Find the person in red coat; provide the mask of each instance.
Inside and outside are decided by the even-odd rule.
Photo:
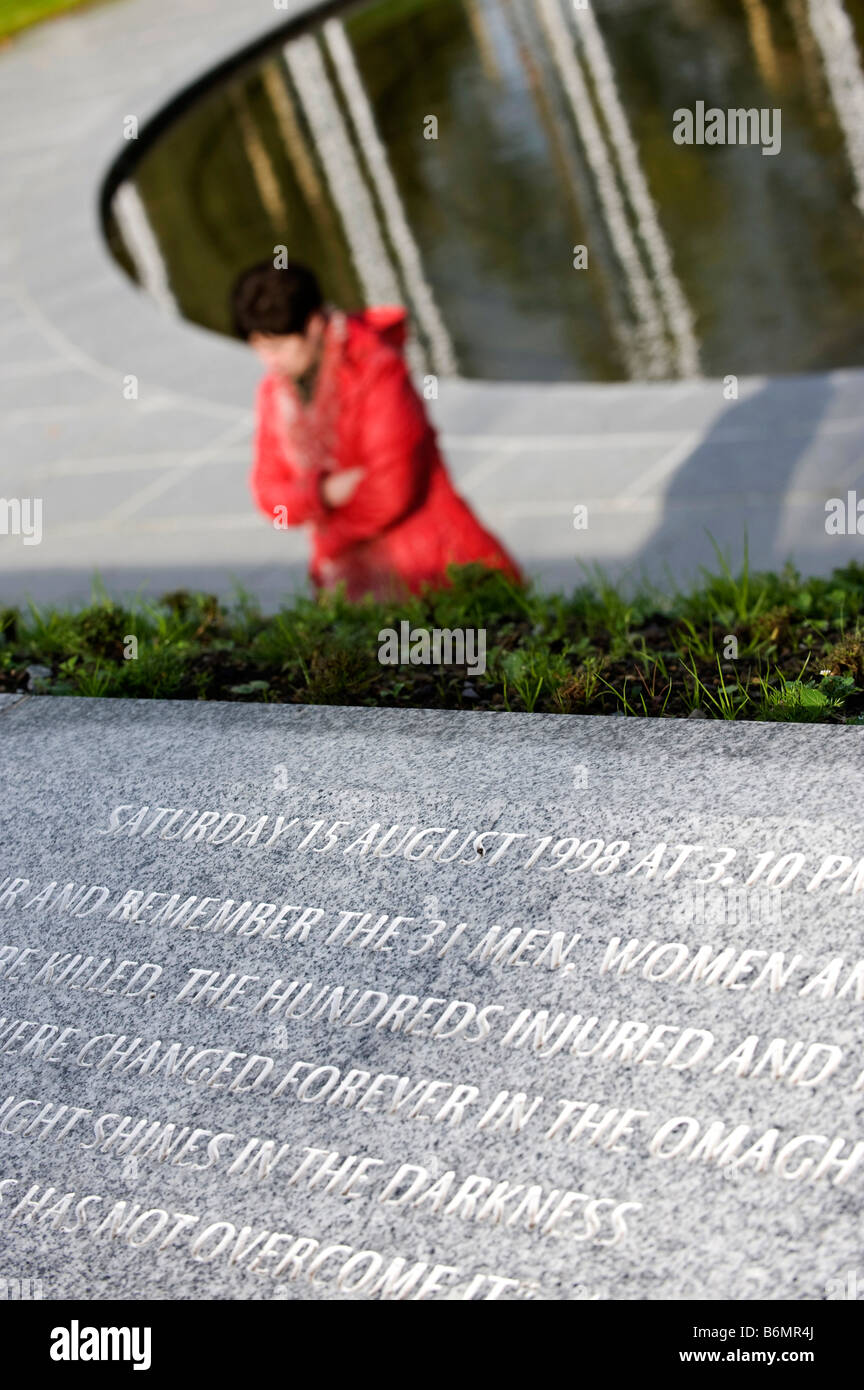
[[[257,392],[257,433],[250,485],[257,506],[278,527],[305,525],[310,529],[312,548],[310,577],[317,588],[331,589],[343,582],[352,601],[369,592],[380,599],[447,583],[447,565],[476,562],[522,581],[517,565],[453,488],[433,430],[402,356],[408,317],[402,307],[373,307],[351,315],[325,305],[314,273],[295,262],[278,269],[267,261],[244,272],[233,289],[235,331],[250,344],[268,371]]]

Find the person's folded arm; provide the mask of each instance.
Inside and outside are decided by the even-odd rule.
[[[331,514],[320,493],[320,476],[317,472],[292,466],[283,449],[277,431],[275,415],[278,406],[272,386],[265,381],[260,385],[257,402],[257,424],[253,465],[250,477],[251,490],[257,506],[270,520],[284,526],[292,526],[321,521]]]
[[[353,543],[372,538],[412,512],[426,495],[431,457],[431,435],[422,405],[414,390],[405,364],[396,353],[389,353],[377,360],[360,386],[361,412],[350,463],[364,470],[362,478],[349,501],[329,513],[326,548],[333,552]]]

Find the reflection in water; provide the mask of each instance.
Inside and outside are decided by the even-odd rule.
[[[285,59],[296,89],[345,232],[367,301],[371,303],[391,303],[399,298],[399,289],[379,229],[375,210],[334,92],[331,87],[318,41],[311,37],[305,37],[285,47]]]
[[[549,48],[541,40],[521,8],[513,7],[508,17],[512,23],[518,49],[518,59],[523,66],[531,95],[544,130],[552,160],[571,215],[577,225],[584,224],[584,240],[589,245],[595,270],[599,267],[604,300],[597,310],[604,313],[628,376],[639,379],[649,371],[642,346],[636,341],[627,294],[627,285],[610,238],[608,226],[577,131],[568,113],[567,98],[554,79]]]
[[[832,98],[847,147],[849,160],[856,181],[857,191],[856,200],[859,210],[864,214],[864,79],[851,23],[844,10],[842,0],[809,0],[809,15],[813,33],[821,51]]]
[[[699,375],[699,357],[691,311],[674,270],[670,253],[640,164],[637,150],[621,103],[606,49],[592,11],[586,8],[574,11],[584,44],[586,61],[590,69],[596,93],[616,150],[627,195],[638,221],[638,230],[646,249],[675,344],[677,372],[687,377]]]
[[[776,93],[780,85],[779,60],[773,40],[769,11],[764,0],[743,0],[751,41],[758,66],[765,85],[772,93]]]
[[[594,177],[600,202],[615,251],[627,281],[637,320],[634,336],[641,365],[640,376],[663,377],[670,374],[662,315],[652,286],[642,264],[613,167],[612,157],[593,109],[587,85],[570,39],[559,0],[538,0],[538,11]]]
[[[314,217],[318,232],[331,259],[340,255],[339,235],[333,210],[323,182],[307,149],[286,79],[285,69],[280,59],[263,63],[261,71],[262,83],[267,95],[280,136],[304,198]]]
[[[119,260],[163,306],[228,332],[227,290],[238,270],[282,246],[317,269],[328,297],[349,309],[373,302],[406,302],[413,320],[412,366],[435,374],[556,380],[684,377],[802,370],[864,363],[864,86],[858,44],[864,32],[864,0],[670,0],[599,0],[581,9],[568,0],[366,0],[289,42],[276,42],[263,58],[212,88],[152,144],[114,196],[108,237]],[[758,147],[675,146],[672,113],[700,102],[710,108],[782,108],[782,151],[766,160]],[[588,247],[588,269],[574,268],[575,247]]]
[[[118,189],[113,201],[112,210],[136,272],[136,277],[144,290],[150,295],[163,311],[178,313],[178,305],[170,287],[166,266],[143,203],[135,186],[131,181],[126,181]]]
[[[276,229],[286,224],[287,212],[276,173],[258,129],[245,92],[234,86],[230,91],[230,97],[235,113],[249,164],[263,205],[267,212],[271,222]]]
[[[364,153],[378,200],[382,210],[386,229],[408,291],[410,301],[430,345],[434,372],[452,374],[457,370],[453,346],[425,276],[419,252],[407,222],[400,196],[387,159],[351,48],[341,22],[334,20],[325,24],[323,32],[347,103],[358,142]]]

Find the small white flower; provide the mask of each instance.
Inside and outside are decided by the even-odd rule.
[[[821,669],[820,672],[820,676],[827,677],[831,675],[831,671],[828,669]]]

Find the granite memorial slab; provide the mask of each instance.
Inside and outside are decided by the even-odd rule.
[[[0,705],[3,786],[0,882],[0,1231],[5,1278],[37,1281],[43,1298],[424,1301],[829,1299],[840,1292],[859,1258],[864,1151],[862,730],[838,727],[28,697]]]

